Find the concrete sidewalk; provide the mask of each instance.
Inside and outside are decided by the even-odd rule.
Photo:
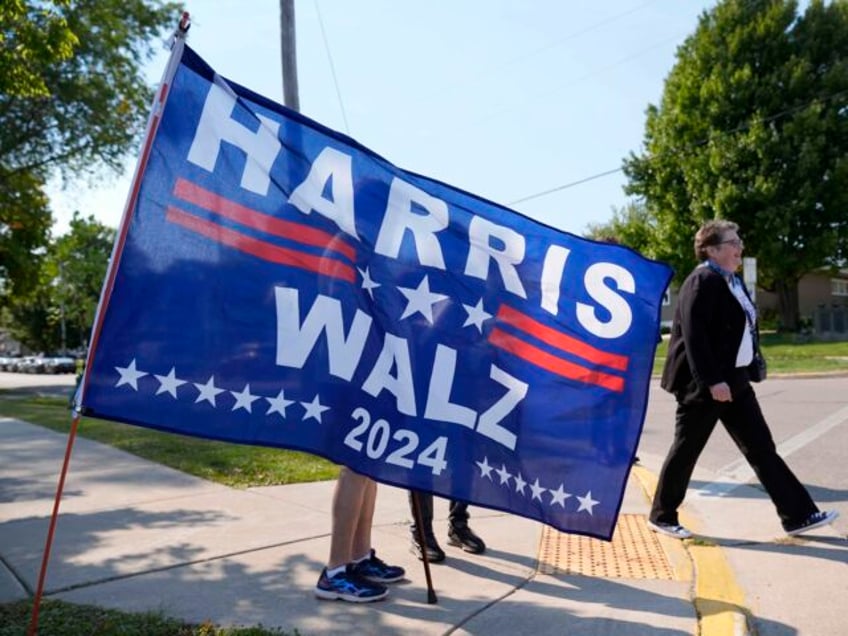
[[[848,546],[843,525],[822,529],[801,540],[784,538],[768,498],[757,489],[746,486],[716,488],[709,474],[696,474],[694,483],[705,484],[704,491],[691,491],[683,512],[698,539],[684,542],[658,537],[644,528],[652,480],[662,458],[644,456],[629,481],[616,535],[611,543],[561,534],[528,519],[473,507],[471,524],[490,546],[485,555],[473,556],[446,545],[447,562],[430,567],[438,603],[428,605],[423,565],[409,553],[407,492],[380,485],[373,538],[382,559],[407,568],[407,580],[392,586],[388,601],[364,605],[316,600],[311,592],[328,554],[332,482],[236,490],[198,479],[78,437],[75,444],[47,574],[46,597],[127,610],[157,610],[192,622],[277,627],[306,634],[582,634],[605,635],[739,634],[840,636],[848,632],[848,622],[842,609],[848,606]],[[36,426],[0,417],[0,603],[34,594],[67,437]],[[445,538],[447,504],[436,500],[436,531]]]

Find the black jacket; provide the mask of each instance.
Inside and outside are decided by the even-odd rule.
[[[661,381],[662,388],[681,397],[709,397],[709,387],[722,382],[734,385],[737,355],[747,324],[746,314],[722,275],[709,267],[700,266],[693,270],[681,286],[674,315],[668,353]]]

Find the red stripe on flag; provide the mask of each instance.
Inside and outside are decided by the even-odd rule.
[[[311,227],[307,225],[283,220],[259,212],[230,200],[182,178],[178,178],[173,191],[176,197],[249,227],[297,242],[334,251],[355,262],[356,250],[335,235]]]
[[[560,350],[580,357],[595,364],[622,371],[626,371],[629,361],[629,357],[600,350],[580,340],[561,333],[506,305],[501,305],[498,311],[497,319],[511,325]]]
[[[624,379],[607,373],[592,370],[560,358],[525,342],[495,327],[488,337],[490,343],[552,373],[585,383],[599,386],[617,392],[622,392],[624,388]]]
[[[353,283],[356,279],[356,273],[352,267],[334,259],[324,258],[270,244],[192,215],[173,206],[168,206],[165,219],[220,243],[270,262],[296,267]]]

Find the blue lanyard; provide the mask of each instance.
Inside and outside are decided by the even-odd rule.
[[[721,275],[729,284],[733,285],[736,277],[734,273],[724,270],[710,260],[707,260],[702,263],[702,265]]]

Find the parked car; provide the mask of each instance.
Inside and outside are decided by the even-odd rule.
[[[14,364],[11,370],[20,373],[44,373],[44,361],[42,357],[38,356],[25,356],[18,359]]]
[[[76,362],[74,358],[62,355],[54,355],[52,356],[46,356],[43,358],[44,364],[44,372],[51,374],[72,373],[76,373]]]
[[[0,371],[10,372],[20,358],[20,356],[14,355],[5,355],[0,357]]]

